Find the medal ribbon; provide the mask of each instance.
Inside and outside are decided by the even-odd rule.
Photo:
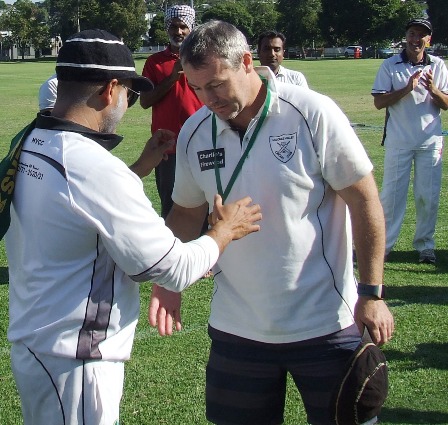
[[[217,146],[217,134],[216,115],[212,113],[212,140],[214,152],[214,160],[215,176],[217,185],[217,189],[222,198],[224,203],[230,192],[234,184],[237,177],[241,171],[244,162],[253,146],[260,129],[267,115],[270,103],[271,96],[267,81],[264,77],[260,77],[267,88],[267,92],[265,101],[261,115],[247,145],[245,150],[234,170],[227,186],[224,192],[223,192],[219,169],[218,166],[216,144]]]

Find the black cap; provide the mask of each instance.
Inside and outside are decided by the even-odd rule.
[[[331,415],[337,425],[359,425],[372,419],[380,414],[382,406],[386,399],[388,394],[388,370],[386,358],[380,348],[371,342],[363,341],[352,355],[343,374],[340,378],[332,393],[331,410]]]
[[[121,40],[106,31],[97,29],[85,30],[71,36],[67,39],[59,52],[56,67],[57,78],[61,81],[108,81],[112,79],[125,79],[132,80],[132,89],[139,92],[152,90],[153,86],[150,80],[137,74],[135,68],[135,64],[130,50]]]
[[[432,25],[429,21],[429,20],[422,18],[415,18],[417,19],[413,19],[407,23],[406,28],[407,31],[411,26],[420,26],[424,27],[428,30],[430,35],[432,34],[433,30]]]

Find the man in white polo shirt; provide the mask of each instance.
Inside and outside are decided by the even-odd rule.
[[[282,66],[281,64],[284,58],[284,50],[286,41],[286,37],[280,32],[273,30],[262,33],[258,38],[257,51],[261,65],[269,67],[279,81],[290,83],[308,88],[308,85],[305,76],[301,72],[288,69]]]
[[[174,233],[188,241],[198,230],[207,205],[217,190],[228,203],[246,192],[264,208],[262,230],[230,246],[214,267],[214,287],[208,331],[212,342],[206,377],[206,411],[208,420],[217,424],[269,425],[282,423],[287,371],[291,373],[304,401],[309,423],[319,425],[334,423],[330,411],[331,392],[350,355],[360,342],[360,331],[367,327],[376,344],[387,343],[393,331],[393,319],[382,297],[384,234],[384,219],[372,173],[372,165],[347,118],[331,99],[305,88],[279,82],[267,67],[255,68],[246,39],[233,25],[219,21],[211,21],[193,30],[183,43],[180,54],[184,71],[191,86],[205,105],[184,124],[178,139],[176,175],[173,197],[174,205],[166,220]],[[155,325],[166,307],[170,316],[176,316],[180,306],[163,289],[156,286],[150,309],[151,324]],[[359,284],[354,276],[352,258],[352,221],[353,237],[358,250]],[[169,333],[164,320],[158,321],[159,331]]]
[[[443,60],[426,53],[425,48],[430,43],[433,25],[426,19],[418,18],[410,21],[406,26],[406,48],[399,54],[385,60],[378,71],[372,90],[376,109],[386,108],[386,118],[383,142],[385,148],[384,171],[381,199],[386,221],[386,242],[385,257],[390,253],[399,235],[406,209],[407,197],[412,165],[414,165],[414,180],[413,185],[416,213],[416,225],[413,246],[419,253],[419,263],[436,263],[434,236],[438,211],[442,171],[442,151],[443,143],[441,119],[441,110],[448,110],[448,72]]]
[[[139,310],[139,282],[153,280],[173,290],[181,290],[205,274],[229,242],[259,229],[253,222],[260,219],[258,208],[247,199],[222,207],[217,196],[212,217],[214,224],[207,234],[192,242],[182,244],[165,225],[144,193],[141,178],[148,174],[172,145],[174,133],[159,129],[146,145],[140,158],[130,168],[109,152],[123,139],[114,132],[125,111],[138,99],[138,92],[152,89],[151,81],[136,74],[131,52],[118,38],[103,30],[85,30],[65,40],[57,58],[58,96],[51,115],[39,114],[34,127],[24,142],[19,162],[11,206],[11,223],[6,235],[6,248],[8,257],[10,317],[8,337],[12,344],[11,353],[12,369],[21,399],[24,425],[107,425],[118,424],[124,374],[124,361],[130,357]]]

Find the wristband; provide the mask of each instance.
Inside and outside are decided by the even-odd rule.
[[[368,296],[375,297],[378,299],[384,299],[385,297],[386,288],[383,284],[377,285],[372,285],[360,283],[358,283],[357,292],[359,296]]]

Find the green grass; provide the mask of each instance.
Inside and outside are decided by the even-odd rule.
[[[438,262],[436,267],[416,264],[417,255],[412,248],[415,214],[411,192],[409,196],[408,209],[401,234],[389,263],[385,264],[385,282],[389,288],[389,304],[397,321],[394,339],[384,349],[390,366],[390,394],[381,414],[382,424],[448,424],[448,231],[447,170],[445,165],[436,239]],[[169,338],[161,338],[147,323],[146,314],[150,290],[150,284],[142,285],[141,316],[137,331],[132,358],[126,365],[126,379],[120,419],[123,425],[174,424],[207,424],[204,415],[204,380],[209,342],[206,331],[212,282],[209,278],[185,292],[183,308],[184,331]],[[331,96],[354,123],[366,124],[372,127],[356,128],[375,166],[375,177],[380,185],[382,176],[383,149],[380,144],[384,112],[374,109],[370,91],[374,77],[382,60],[291,60],[284,63],[286,67],[301,70],[306,76],[312,89]],[[0,112],[0,157],[4,154],[12,136],[32,118],[37,110],[37,95],[39,86],[54,70],[54,61],[49,62],[0,63],[0,93],[2,101]],[[6,338],[8,315],[7,308],[8,288],[7,263],[3,243],[0,245],[0,425],[16,425],[21,423],[20,405],[9,364],[9,345]],[[149,135],[150,113],[136,106],[128,111],[118,131],[126,140],[114,151],[129,164],[133,161]],[[303,408],[297,392],[290,381],[285,416],[285,425],[306,424]],[[157,209],[159,204],[152,175],[145,179],[145,190]],[[137,59],[138,70],[143,68],[144,59]],[[448,125],[448,119],[444,115],[445,129]]]

